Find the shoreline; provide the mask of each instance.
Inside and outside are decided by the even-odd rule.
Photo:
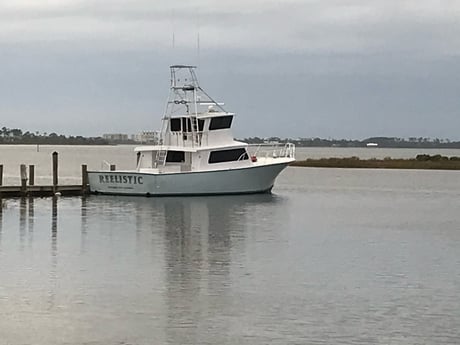
[[[460,157],[447,157],[439,155],[429,156],[431,155],[419,155],[415,158],[407,159],[398,159],[390,158],[378,159],[374,158],[368,159],[361,159],[357,157],[335,158],[336,157],[328,158],[298,160],[292,163],[290,166],[299,167],[334,168],[351,168],[374,169],[408,169],[431,170],[460,170]]]

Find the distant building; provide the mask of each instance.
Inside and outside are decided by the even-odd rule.
[[[103,134],[103,139],[105,139],[109,141],[114,141],[119,142],[128,141],[129,139],[127,134],[115,133],[113,134]]]
[[[154,144],[158,144],[160,137],[160,132],[158,131],[143,131],[133,136],[133,140],[137,142],[144,143]]]
[[[367,143],[366,146],[369,147],[378,147],[378,144],[376,143]]]

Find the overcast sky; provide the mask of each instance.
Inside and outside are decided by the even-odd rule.
[[[112,132],[131,133],[158,128],[169,86],[169,64],[197,64],[201,84],[215,99],[225,102],[227,110],[237,112],[234,136],[328,137],[361,139],[372,136],[424,137],[460,139],[460,0],[215,0],[186,1],[124,0],[0,0],[0,126],[76,135],[99,135]],[[199,53],[197,47],[198,33],[200,38]]]

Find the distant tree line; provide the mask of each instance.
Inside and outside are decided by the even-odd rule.
[[[289,142],[294,144],[299,147],[365,147],[371,143],[383,148],[455,148],[460,149],[460,141],[451,141],[448,139],[435,139],[420,137],[401,138],[393,137],[373,137],[362,140],[334,139],[310,138],[299,138],[295,139],[289,138],[271,137],[267,138],[253,137],[249,137],[241,140],[250,144],[279,143],[281,144]],[[55,144],[84,145],[104,145],[116,143],[117,142],[111,142],[101,137],[66,136],[54,133],[22,131],[22,129],[2,127],[0,130],[0,144]]]
[[[74,145],[107,145],[108,141],[100,137],[67,136],[54,133],[48,133],[30,132],[28,131],[24,132],[20,129],[11,129],[3,126],[0,130],[0,144],[54,144],[59,145],[63,144]]]
[[[390,137],[373,137],[362,140],[332,139],[310,138],[299,138],[295,139],[289,138],[269,137],[271,138],[249,137],[241,140],[250,144],[277,143],[284,143],[289,142],[294,144],[299,147],[367,147],[368,144],[377,144],[378,147],[387,148],[456,148],[460,149],[460,141],[451,141],[448,139],[435,139],[419,137],[402,138]]]

